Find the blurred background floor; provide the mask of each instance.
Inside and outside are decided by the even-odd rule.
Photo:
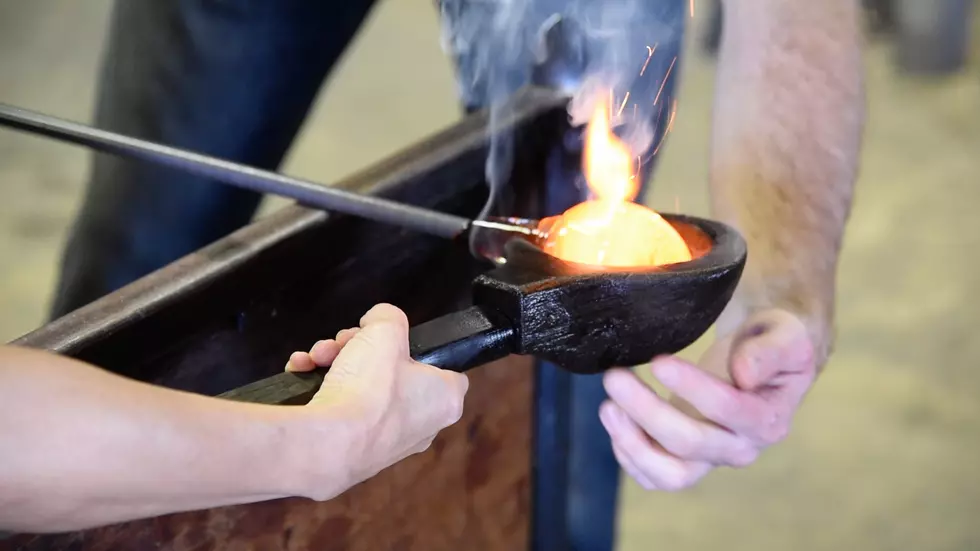
[[[977,207],[980,203],[980,74],[976,63],[960,75],[937,80],[919,80],[895,74],[887,47],[872,43],[867,56],[870,111],[862,171],[841,269],[838,351],[801,412],[791,437],[748,470],[717,472],[696,489],[679,495],[647,494],[628,482],[621,519],[622,549],[724,550],[980,550],[980,400],[980,340],[973,334],[980,321]],[[373,162],[459,118],[451,70],[439,48],[437,14],[426,4],[384,0],[328,85],[283,171],[327,183]],[[63,240],[81,193],[89,159],[83,150],[0,130],[0,339],[7,342],[41,324],[47,307]],[[0,100],[82,121],[89,121],[98,63],[110,4],[109,0],[0,0]],[[654,182],[653,206],[707,214],[706,165],[714,64],[691,49],[686,59],[678,118]],[[703,342],[686,353],[694,358]],[[270,200],[265,212],[283,203]]]

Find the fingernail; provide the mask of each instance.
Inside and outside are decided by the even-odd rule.
[[[625,393],[629,392],[630,382],[627,376],[621,373],[610,373],[605,379],[605,387],[610,396],[615,397],[622,397]]]
[[[611,425],[611,420],[609,419],[608,408],[600,408],[599,414],[600,420],[603,426],[609,429]]]
[[[293,370],[293,366],[291,361],[287,361],[284,371],[288,372]]]
[[[667,386],[672,386],[678,382],[679,374],[676,365],[669,361],[660,361],[654,363],[652,370],[655,377],[663,384]]]
[[[609,433],[614,433],[618,431],[620,426],[615,412],[618,408],[609,407],[601,408],[600,415],[600,420]]]

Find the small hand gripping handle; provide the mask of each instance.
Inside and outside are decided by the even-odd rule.
[[[410,353],[414,360],[444,369],[461,373],[516,352],[516,332],[513,325],[499,317],[490,315],[481,307],[475,306],[464,310],[443,316],[411,328],[409,335]],[[221,394],[220,398],[246,402],[279,405],[294,405],[308,403],[320,388],[328,369],[318,369],[312,372],[302,373],[285,372]]]

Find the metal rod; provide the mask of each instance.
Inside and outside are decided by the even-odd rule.
[[[161,165],[242,188],[292,199],[303,205],[360,217],[450,239],[457,237],[468,229],[471,221],[465,218],[376,197],[359,194],[192,152],[126,136],[16,107],[0,103],[0,126],[42,135],[102,152]]]

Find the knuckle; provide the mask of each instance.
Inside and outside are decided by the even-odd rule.
[[[375,306],[374,311],[386,321],[402,328],[408,328],[409,323],[405,312],[399,308],[391,304],[386,303],[382,303]]]
[[[454,396],[450,401],[447,414],[447,426],[455,424],[462,418],[464,410],[464,401],[462,396]]]
[[[732,454],[730,465],[731,467],[740,468],[748,467],[758,459],[759,453],[757,449],[753,447],[746,446]]]
[[[660,478],[655,483],[657,487],[666,492],[678,492],[687,488],[690,484],[688,480],[689,477],[678,469],[671,469],[661,474]]]
[[[688,475],[687,470],[682,462],[674,460],[659,460],[652,454],[656,452],[648,451],[641,454],[636,463],[638,469],[643,476],[638,478],[645,478],[655,487],[667,492],[675,492],[684,489],[688,483]]]
[[[789,434],[789,428],[788,423],[782,421],[777,417],[766,426],[762,433],[762,439],[765,444],[770,445],[776,444],[781,442],[787,438]]]
[[[672,492],[676,492],[689,489],[697,485],[702,478],[713,468],[710,464],[699,462],[673,462],[666,471],[662,481],[658,481],[658,485],[665,491]]]
[[[641,479],[636,482],[645,490],[648,491],[656,491],[660,489],[651,481],[646,479]]]
[[[708,411],[702,412],[708,417],[714,419],[729,419],[737,415],[739,408],[739,402],[737,392],[734,388],[727,387],[719,390],[715,396],[705,406]]]
[[[738,415],[741,404],[739,391],[727,384],[712,384],[699,388],[696,396],[692,396],[690,400],[671,399],[675,406],[684,406],[679,408],[690,417],[697,419],[706,419],[718,422],[728,419]]]
[[[444,416],[445,422],[444,426],[449,426],[458,422],[463,416],[465,401],[465,395],[468,382],[464,376],[456,376],[456,374],[452,374],[444,388],[442,393],[445,398],[444,403],[445,407]]]
[[[631,472],[628,471],[628,473],[633,480],[642,488],[647,491],[654,491],[659,489],[656,484],[641,473]]]
[[[668,451],[677,456],[683,458],[688,458],[698,451],[700,439],[697,433],[701,432],[697,429],[693,429],[682,432],[678,432],[677,434],[661,443]]]
[[[425,440],[418,445],[413,451],[414,454],[418,454],[423,453],[429,450],[432,445],[434,441],[435,437],[433,437]]]

